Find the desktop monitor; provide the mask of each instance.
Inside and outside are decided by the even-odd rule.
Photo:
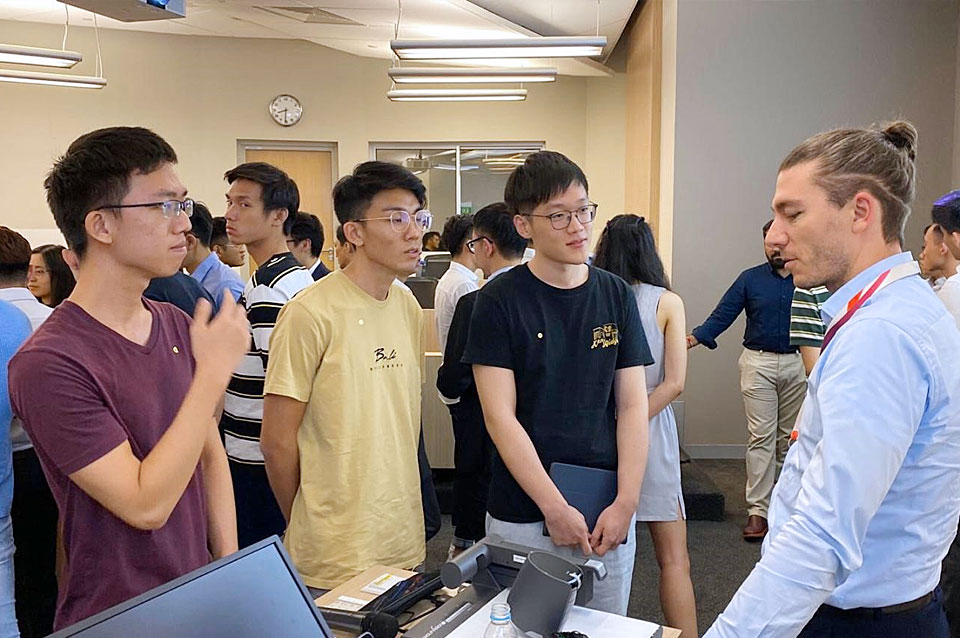
[[[268,636],[281,636],[285,638],[333,638],[333,634],[320,614],[278,538],[273,536],[53,634],[50,638],[126,638],[139,635],[186,638],[262,638]]]

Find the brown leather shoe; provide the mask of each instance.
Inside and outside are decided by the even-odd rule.
[[[767,520],[763,517],[758,515],[749,515],[747,524],[743,529],[743,537],[746,542],[758,542],[763,540],[768,530]]]

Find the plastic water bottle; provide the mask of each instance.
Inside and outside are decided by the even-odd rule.
[[[503,603],[497,603],[492,606],[490,617],[490,623],[486,629],[483,638],[518,638],[519,634],[518,630],[513,624],[511,618],[511,612],[509,604]]]

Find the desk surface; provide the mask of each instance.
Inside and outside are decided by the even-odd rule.
[[[656,629],[657,625],[643,621],[623,617],[578,607],[574,607],[564,626],[565,629],[578,629],[590,635],[600,638],[616,638],[621,635],[636,638],[642,636],[646,638]],[[411,576],[413,572],[389,567],[377,566],[367,570],[347,582],[316,599],[318,605],[326,607],[341,607],[348,610],[353,603],[355,610],[380,595],[370,586],[375,582],[381,582],[384,586],[390,582],[384,576],[403,578]],[[488,622],[481,610],[470,618],[481,626],[478,634],[469,620],[458,628],[450,637],[481,635]],[[663,638],[680,638],[681,631],[664,626],[662,634]],[[335,635],[342,638],[352,638],[353,634],[339,630],[333,630]],[[598,628],[603,628],[603,633],[598,633]],[[506,597],[506,591],[500,595]],[[648,634],[641,633],[646,629]]]

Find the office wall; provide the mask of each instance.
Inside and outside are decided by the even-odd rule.
[[[763,262],[760,227],[768,219],[778,164],[794,145],[818,131],[842,125],[863,125],[899,116],[911,119],[919,129],[919,193],[907,230],[908,248],[916,249],[932,201],[950,186],[953,155],[957,27],[956,2],[921,0],[813,0],[805,2],[685,0],[679,3],[677,61],[674,205],[674,284],[685,300],[691,328],[703,320],[741,269]],[[686,392],[686,442],[709,446],[692,449],[701,455],[742,454],[745,430],[737,367],[744,322],[738,320],[721,339],[718,351],[692,350]]]
[[[43,200],[42,178],[54,160],[76,136],[95,128],[117,124],[150,126],[169,140],[180,156],[180,173],[195,197],[210,202],[215,213],[223,197],[222,173],[237,162],[237,139],[337,142],[340,174],[368,158],[371,141],[489,141],[540,140],[583,164],[589,174],[622,174],[622,155],[594,152],[587,163],[587,79],[564,77],[554,84],[532,86],[526,103],[398,104],[386,100],[388,61],[358,57],[299,41],[177,36],[109,30],[100,31],[108,86],[100,91],[7,84],[0,85],[0,172],[4,177],[4,201],[0,223],[23,228],[42,228],[54,225]],[[0,42],[59,47],[62,29],[53,25],[0,21]],[[295,94],[306,109],[301,123],[288,129],[276,125],[267,114],[267,102],[279,93]],[[92,29],[71,27],[69,47],[83,52],[85,59],[75,72],[93,74],[96,49]],[[600,179],[591,193],[606,210],[623,206],[622,182]],[[623,107],[609,104],[604,90],[619,91],[616,80],[590,80],[592,98],[602,102],[593,112],[603,114],[611,108],[623,115]],[[622,138],[614,126],[600,141]]]

